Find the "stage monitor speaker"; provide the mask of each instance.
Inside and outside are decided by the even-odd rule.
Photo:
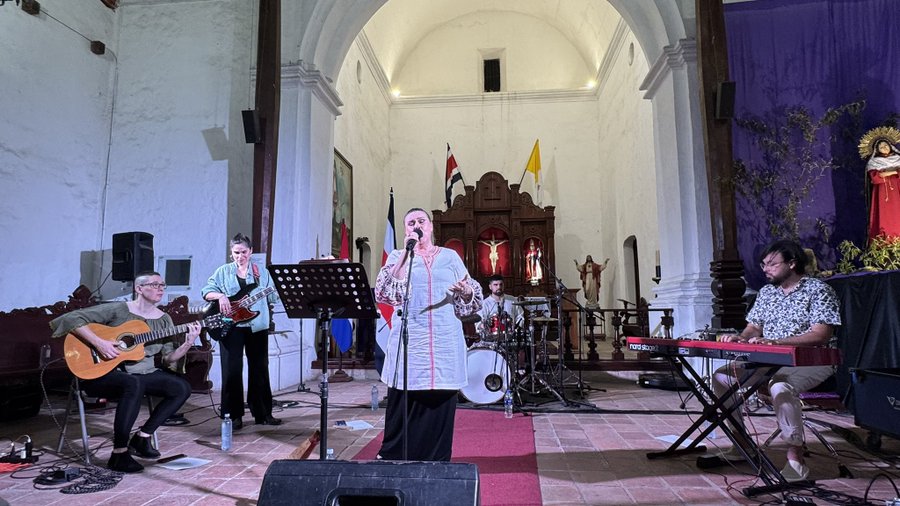
[[[726,81],[718,83],[716,94],[716,101],[715,118],[721,120],[732,119],[734,115],[735,89],[735,82],[729,81]]]
[[[851,369],[854,422],[859,427],[896,438],[900,438],[900,369]]]
[[[154,267],[153,235],[145,232],[128,232],[113,234],[112,245],[112,279],[118,281],[133,281],[136,275],[144,271],[152,271]]]
[[[246,143],[258,143],[262,141],[262,133],[260,127],[259,115],[256,109],[242,110],[242,116]]]
[[[437,462],[356,461],[323,460],[275,460],[266,470],[257,506],[292,506],[297,504],[331,506],[460,506],[480,504],[478,470],[476,464]]]

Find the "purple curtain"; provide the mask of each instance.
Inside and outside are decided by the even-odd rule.
[[[862,98],[867,102],[859,125],[844,120],[822,131],[817,141],[817,152],[838,162],[839,168],[826,174],[811,191],[798,211],[801,243],[816,250],[820,269],[832,268],[839,257],[835,246],[847,238],[862,246],[866,237],[865,162],[859,158],[856,146],[862,133],[880,124],[900,110],[900,0],[759,0],[725,5],[725,12],[731,80],[736,81],[735,118],[755,118],[767,124],[783,124],[786,112],[797,106],[805,107],[814,119],[821,117],[828,108],[840,106]],[[752,201],[737,190],[738,240],[749,286],[757,289],[765,280],[757,265],[759,252],[772,238],[765,220],[773,215],[773,201]],[[734,157],[750,164],[772,165],[747,130],[734,126]],[[786,181],[797,180],[797,166],[786,166],[778,174]]]

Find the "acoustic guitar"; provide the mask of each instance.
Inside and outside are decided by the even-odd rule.
[[[231,303],[230,311],[227,314],[221,313],[218,300],[211,301],[201,313],[208,316],[220,315],[225,318],[230,320],[232,324],[244,322],[254,319],[259,315],[259,311],[253,311],[249,309],[256,301],[267,296],[275,291],[274,287],[270,286],[252,295],[247,295],[259,286],[257,284],[251,284],[246,286],[234,295],[227,297]],[[211,328],[207,335],[210,338],[217,341],[230,330],[230,326],[228,327],[221,326],[217,328]]]
[[[87,327],[104,340],[114,342],[120,353],[117,357],[108,360],[101,357],[93,347],[87,344],[73,333],[67,334],[64,344],[64,357],[71,372],[80,379],[95,379],[104,375],[124,361],[139,361],[145,357],[144,344],[187,332],[189,324],[184,324],[169,328],[152,331],[143,320],[131,320],[118,326],[113,327],[95,323],[88,324]],[[221,314],[201,319],[201,325],[209,329],[217,329],[233,324]]]

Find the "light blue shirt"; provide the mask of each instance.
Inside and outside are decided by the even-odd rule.
[[[239,292],[241,287],[237,275],[237,265],[234,261],[220,266],[211,276],[202,290],[203,297],[212,292],[222,293],[230,297]],[[269,303],[274,303],[278,301],[278,294],[274,291],[265,298],[258,300],[248,309],[260,312],[258,316],[246,322],[239,323],[238,326],[249,326],[252,332],[256,332],[269,329],[271,315],[269,309]],[[254,278],[252,266],[247,273],[246,281],[248,285],[258,283],[258,287],[254,291],[273,285],[270,275],[266,269],[259,269],[259,279]]]

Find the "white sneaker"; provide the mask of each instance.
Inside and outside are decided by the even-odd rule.
[[[808,466],[796,461],[788,460],[781,473],[785,480],[790,483],[798,482],[807,480],[810,472]]]

